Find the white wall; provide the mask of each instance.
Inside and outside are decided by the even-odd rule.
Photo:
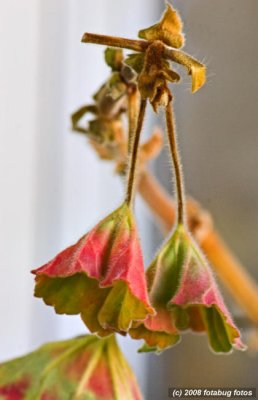
[[[37,142],[36,128],[37,124],[37,98],[36,94],[38,82],[37,77],[39,50],[38,46],[39,34],[39,1],[34,0],[21,2],[13,0],[6,2],[1,2],[0,11],[0,52],[1,56],[0,69],[0,124],[1,140],[0,175],[1,204],[0,257],[1,262],[0,295],[0,338],[0,358],[9,357],[26,350],[29,344],[31,307],[31,279],[28,272],[32,264],[35,242],[33,236],[33,232],[35,221],[35,173]]]
[[[111,34],[135,36],[138,29],[153,22],[155,9],[149,0],[115,1],[96,0],[92,2],[83,0],[11,0],[0,4],[0,42],[1,54],[0,71],[1,187],[1,217],[0,346],[0,360],[15,357],[31,350],[45,341],[65,338],[83,333],[85,329],[79,317],[56,316],[53,309],[45,306],[41,300],[33,298],[33,278],[30,272],[32,268],[43,264],[63,248],[75,241],[103,216],[119,204],[123,193],[120,180],[113,173],[113,166],[100,163],[87,144],[85,138],[70,132],[69,116],[77,107],[90,100],[90,96],[107,76],[108,70],[103,63],[103,48],[83,44],[79,41],[84,31],[88,31]],[[135,354],[138,343],[122,340],[122,345],[133,364],[137,367],[141,382],[144,383],[144,358]]]

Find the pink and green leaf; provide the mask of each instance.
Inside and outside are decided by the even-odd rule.
[[[4,363],[0,365],[0,398],[4,400],[68,400],[73,399],[104,400],[141,400],[142,397],[131,369],[121,353],[113,336],[106,339],[101,340],[94,336],[88,335],[71,340],[46,344],[37,350],[23,357]]]
[[[240,339],[240,334],[229,313],[217,288],[214,278],[205,258],[183,226],[178,226],[172,236],[163,247],[147,271],[148,288],[150,300],[157,313],[154,317],[149,317],[138,326],[132,334],[133,337],[142,337],[146,343],[144,350],[151,346],[153,350],[159,351],[171,345],[179,332],[189,329],[195,332],[207,332],[211,348],[216,352],[228,352],[234,347],[240,350],[245,348]],[[150,321],[156,321],[155,324],[150,325]],[[172,339],[170,345],[167,335]],[[165,336],[168,346],[164,341]],[[170,329],[167,320],[171,324]]]
[[[150,314],[155,314],[149,303],[147,292],[141,248],[133,216],[127,205],[123,205],[102,221],[91,231],[76,243],[63,251],[47,264],[33,272],[36,276],[35,296],[43,299],[46,304],[53,306],[58,314],[81,314],[82,319],[90,330],[104,336],[115,331],[126,334],[133,321],[143,320]]]

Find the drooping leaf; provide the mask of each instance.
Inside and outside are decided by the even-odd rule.
[[[103,220],[91,231],[83,237],[74,245],[66,249],[47,264],[33,272],[36,276],[35,296],[43,299],[46,304],[54,306],[57,313],[62,314],[80,314],[87,327],[93,332],[103,336],[115,331],[123,334],[127,332],[134,321],[143,320],[150,314],[154,314],[154,310],[150,305],[148,300],[141,249],[135,223],[131,212],[127,204],[124,204]]]
[[[173,49],[167,49],[166,52],[167,57],[172,61],[182,65],[187,68],[188,73],[192,78],[192,91],[193,93],[197,91],[205,84],[206,80],[206,69],[205,65],[201,63],[187,54],[182,51],[178,51]]]
[[[87,335],[70,340],[45,344],[37,350],[23,357],[4,363],[0,365],[0,400],[7,400],[112,400],[116,399],[131,400],[141,400],[142,398],[133,373],[123,356],[113,336],[103,340],[99,339],[95,336]]]

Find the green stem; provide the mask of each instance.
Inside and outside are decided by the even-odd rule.
[[[128,177],[126,196],[126,200],[125,200],[129,207],[130,206],[131,206],[133,196],[134,188],[135,177],[137,164],[138,152],[139,148],[140,136],[142,128],[145,113],[147,101],[142,99],[140,104],[140,108],[135,133],[133,138],[133,142],[131,148],[130,159],[130,163]]]
[[[177,192],[177,208],[178,206],[177,220],[178,224],[184,224],[185,220],[185,212],[184,189],[183,174],[182,172],[179,152],[178,151],[176,133],[175,122],[173,113],[172,102],[166,106],[166,119],[168,139],[172,158],[174,166],[176,184]]]

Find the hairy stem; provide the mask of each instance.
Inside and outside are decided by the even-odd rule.
[[[133,139],[134,132],[136,131],[136,127],[138,111],[138,94],[136,88],[135,90],[131,90],[128,94],[128,154],[132,153],[131,152],[132,143]]]
[[[172,106],[172,101],[166,106],[166,115],[167,131],[169,144],[174,166],[175,176],[177,192],[177,207],[178,205],[177,214],[177,220],[178,224],[183,224],[185,221],[184,208],[184,187],[182,169],[181,171],[180,157],[177,146],[177,142],[175,124]]]
[[[88,43],[97,44],[101,45],[128,49],[133,50],[137,52],[142,52],[146,50],[149,45],[149,41],[139,40],[135,40],[118,37],[88,33],[85,33],[83,36],[81,41],[84,43]]]
[[[129,206],[131,206],[133,196],[134,188],[135,177],[137,164],[137,160],[139,147],[140,137],[141,132],[145,113],[147,101],[142,99],[140,104],[140,108],[137,123],[136,129],[134,135],[133,140],[130,157],[129,171],[128,176],[127,188],[126,197],[126,201]]]

